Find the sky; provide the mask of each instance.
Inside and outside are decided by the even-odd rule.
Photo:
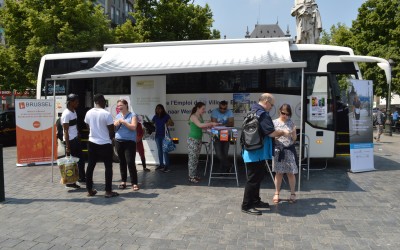
[[[291,36],[295,38],[296,30],[296,18],[291,16],[291,10],[294,5],[295,0],[194,0],[194,3],[204,7],[207,2],[212,11],[214,20],[213,29],[218,29],[221,33],[221,39],[225,36],[229,39],[244,38],[247,26],[251,34],[256,24],[274,24],[277,22],[285,34],[288,26]],[[352,21],[356,19],[358,12],[358,8],[367,0],[314,0],[318,5],[319,10],[322,20],[323,29],[329,32],[332,25],[336,25],[339,22],[349,27],[352,25]]]

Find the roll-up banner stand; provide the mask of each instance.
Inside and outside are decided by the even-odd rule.
[[[351,172],[358,172],[371,171],[375,170],[374,166],[373,141],[372,106],[373,94],[373,82],[369,80],[350,80],[349,88],[347,94],[349,109],[350,156],[351,160]]]
[[[57,145],[52,143],[52,138],[55,138],[55,134],[52,137],[52,132],[55,133],[54,113],[55,108],[53,100],[17,99],[15,101],[16,122],[17,144],[17,166],[26,166],[46,164],[52,163],[53,159],[58,159],[57,158]],[[55,153],[54,158],[50,157],[53,151]],[[52,151],[52,146],[53,144],[54,150]]]

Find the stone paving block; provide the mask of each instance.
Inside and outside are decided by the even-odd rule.
[[[11,248],[17,245],[23,241],[19,239],[13,239],[9,238],[1,242],[0,243],[0,248],[5,247],[9,247]]]
[[[29,249],[38,244],[38,242],[30,241],[21,241],[20,243],[14,246],[13,245],[13,249],[18,250]]]
[[[39,243],[37,244],[31,248],[29,249],[32,250],[43,250],[52,249],[50,248],[54,247],[54,245],[46,243]]]

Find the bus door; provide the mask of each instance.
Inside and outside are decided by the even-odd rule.
[[[304,133],[307,135],[305,143],[309,144],[309,154],[310,158],[332,158],[335,156],[336,120],[335,104],[336,100],[331,84],[331,75],[328,73],[305,73],[304,77],[303,94],[304,92],[303,109],[303,123]]]

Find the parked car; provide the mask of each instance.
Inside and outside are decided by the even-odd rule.
[[[16,128],[15,111],[13,110],[9,110],[5,111],[0,111],[0,144],[2,144],[6,146],[12,146],[16,145]]]

